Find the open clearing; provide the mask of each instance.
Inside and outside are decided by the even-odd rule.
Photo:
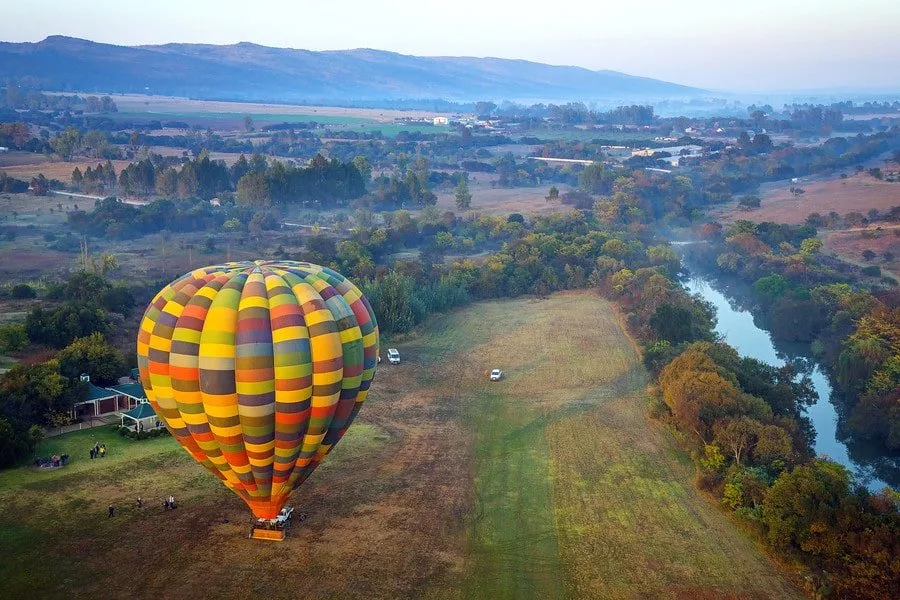
[[[551,202],[546,199],[551,185],[531,187],[495,187],[490,184],[497,180],[497,175],[478,173],[469,176],[469,188],[472,195],[471,209],[481,214],[495,216],[504,216],[514,213],[526,215],[544,215],[556,212],[568,212],[573,208],[558,202]],[[443,210],[458,212],[455,202],[455,188],[449,187],[435,191],[437,198],[437,206]],[[560,192],[564,194],[569,188],[559,185]]]
[[[394,342],[404,358],[400,366],[381,364],[368,404],[342,443],[293,499],[310,516],[280,544],[246,540],[248,512],[243,504],[166,437],[135,443],[101,431],[83,431],[46,441],[40,453],[68,451],[74,460],[60,471],[36,473],[25,468],[0,472],[0,578],[9,597],[123,598],[140,597],[175,598],[192,596],[298,598],[800,598],[799,594],[764,554],[693,487],[691,462],[676,449],[669,434],[646,420],[645,375],[611,305],[590,292],[557,294],[546,300],[526,299],[480,303],[435,319],[414,335]],[[91,461],[87,450],[95,439],[108,445],[109,457]],[[160,499],[171,492],[180,503],[176,511],[163,513]],[[497,366],[506,372],[503,381],[490,383],[483,371]],[[120,508],[115,519],[105,516],[110,501]],[[141,511],[132,506],[138,495],[148,503]]]
[[[876,179],[865,172],[842,179],[837,177],[812,181],[802,180],[797,184],[785,183],[764,187],[760,195],[762,202],[761,208],[750,211],[740,210],[736,201],[710,210],[710,215],[722,221],[728,222],[740,219],[746,219],[758,222],[767,221],[795,224],[804,222],[808,215],[815,212],[826,215],[833,210],[843,216],[850,212],[859,212],[865,215],[868,210],[873,208],[884,211],[900,204],[900,183],[892,183]],[[795,186],[804,189],[805,193],[796,198],[789,190]]]

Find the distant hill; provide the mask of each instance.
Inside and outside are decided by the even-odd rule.
[[[461,57],[418,57],[371,49],[314,52],[306,50],[273,48],[249,43],[231,45],[175,44],[130,47],[105,44],[53,35],[38,43],[0,43],[0,81],[38,80],[44,89],[93,92],[150,93],[208,99],[298,102],[338,102],[429,98],[463,101],[488,99],[541,101],[564,100],[617,100],[633,102],[663,98],[689,98],[703,94],[702,90],[648,78],[636,77],[612,71],[593,71],[578,67],[549,65],[521,60]]]

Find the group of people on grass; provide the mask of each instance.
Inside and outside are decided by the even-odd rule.
[[[169,495],[168,497],[164,497],[162,504],[164,511],[173,510],[178,506],[173,495]],[[144,506],[144,502],[141,496],[136,498],[135,505],[136,509],[142,509]],[[115,516],[115,506],[111,503],[108,508],[108,518],[111,518]]]
[[[90,453],[90,459],[98,458],[102,458],[106,456],[107,450],[105,444],[100,444],[95,441],[95,445],[91,448]]]
[[[55,468],[65,466],[69,460],[69,454],[63,454],[61,455],[55,455],[49,458],[43,457],[36,457],[34,461],[34,465],[39,468]]]

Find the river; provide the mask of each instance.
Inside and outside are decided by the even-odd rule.
[[[857,480],[875,493],[890,484],[896,489],[900,486],[900,475],[893,460],[879,457],[877,452],[867,452],[865,445],[855,445],[851,448],[838,437],[838,415],[831,400],[832,388],[828,379],[818,364],[809,361],[809,357],[799,352],[787,357],[795,361],[800,360],[807,363],[811,368],[805,371],[810,377],[818,397],[817,402],[808,408],[807,413],[816,430],[815,451],[845,466],[856,476]],[[752,357],[774,366],[785,365],[785,354],[777,350],[769,333],[756,325],[751,313],[738,307],[735,302],[726,295],[716,283],[694,270],[685,284],[689,292],[698,294],[716,308],[717,323],[716,330],[726,342],[737,349],[740,354]]]

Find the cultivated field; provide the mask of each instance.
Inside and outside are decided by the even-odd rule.
[[[61,471],[36,473],[24,468],[0,473],[0,580],[8,597],[123,598],[127,597],[416,598],[794,598],[800,596],[772,563],[725,516],[694,489],[690,462],[675,448],[669,434],[646,419],[645,374],[610,305],[590,292],[557,294],[549,298],[481,303],[436,319],[416,335],[395,342],[403,356],[403,365],[381,365],[367,406],[343,442],[293,499],[309,517],[280,544],[246,540],[248,513],[244,505],[167,438],[132,443],[102,432],[80,432],[45,442],[41,454],[69,451],[74,461]],[[87,450],[95,439],[108,445],[109,457],[90,461]],[[160,499],[171,492],[181,504],[175,512],[162,512]],[[507,374],[502,382],[489,383],[483,372],[497,366]],[[106,518],[107,504],[119,506],[117,517]],[[132,507],[137,495],[148,501],[143,510]]]
[[[851,212],[859,212],[865,215],[868,210],[873,208],[883,211],[900,204],[900,184],[881,181],[865,173],[851,175],[844,180],[837,177],[810,181],[803,180],[795,184],[782,182],[764,186],[761,194],[762,208],[743,212],[737,205],[737,200],[709,211],[710,215],[725,222],[741,219],[747,219],[759,222],[770,221],[795,224],[804,222],[808,215],[814,212],[826,215],[833,210],[842,215]],[[790,186],[803,188],[806,192],[796,198],[790,191]]]

